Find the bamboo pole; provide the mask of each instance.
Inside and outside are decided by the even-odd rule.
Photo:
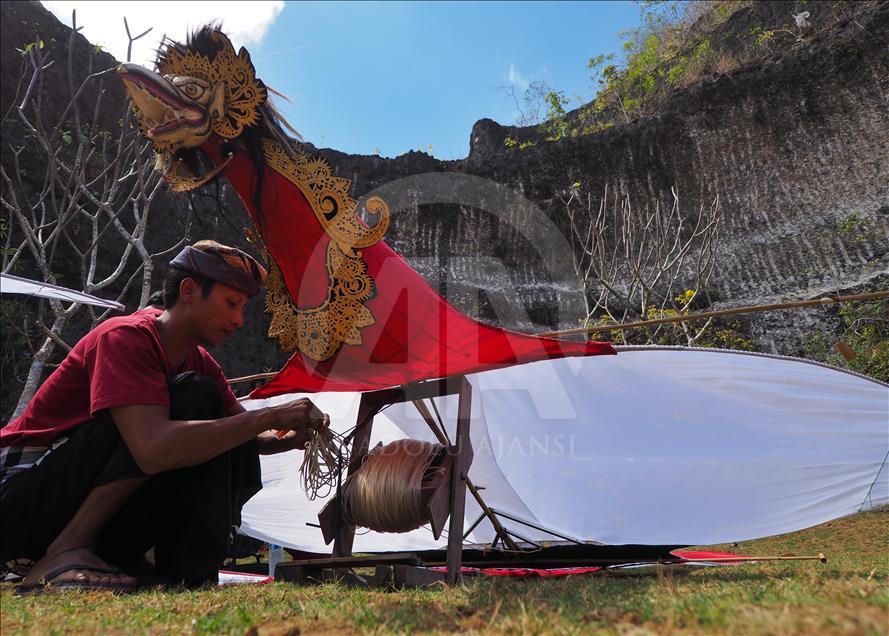
[[[788,561],[817,560],[823,563],[827,563],[827,558],[822,552],[815,556],[739,556],[727,557],[705,558],[683,558],[683,562],[699,562],[703,563],[712,562],[741,562],[764,561]]]
[[[266,372],[251,375],[228,379],[227,381],[229,385],[231,385],[248,382],[252,381],[259,380],[269,379],[275,376],[278,372]]]
[[[753,306],[749,306],[691,314],[683,316],[667,317],[621,324],[609,325],[598,325],[536,334],[542,337],[557,337],[569,335],[614,331],[672,323],[676,323],[708,319],[716,317],[814,306],[850,302],[872,300],[889,297],[889,290],[876,292],[832,297],[827,297],[811,300]]]

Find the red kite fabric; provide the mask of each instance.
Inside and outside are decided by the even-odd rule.
[[[524,335],[479,323],[451,307],[405,260],[382,241],[361,250],[361,256],[375,285],[374,295],[363,303],[373,316],[373,323],[360,328],[360,344],[343,343],[330,358],[316,362],[297,349],[281,371],[268,383],[252,392],[251,398],[263,398],[292,392],[365,391],[391,387],[421,380],[478,372],[495,368],[560,357],[616,354],[610,344],[599,342],[575,342]],[[237,153],[224,172],[247,208],[297,308],[315,307],[323,303],[330,292],[326,249],[331,240],[314,213],[307,197],[291,181],[268,165],[264,173],[260,214],[254,207],[255,170],[246,153]],[[209,142],[203,147],[217,164],[221,162],[219,147]]]

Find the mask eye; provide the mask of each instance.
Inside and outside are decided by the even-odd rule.
[[[173,77],[171,81],[184,95],[191,99],[196,100],[201,98],[209,87],[207,83],[196,78],[186,77]]]

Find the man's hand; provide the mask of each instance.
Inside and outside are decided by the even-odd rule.
[[[324,428],[328,428],[330,424],[330,420],[328,414],[323,414],[322,419],[318,422],[311,422],[303,431],[291,430],[279,430],[271,439],[267,439],[261,448],[261,452],[265,454],[281,452],[297,449],[302,450],[308,445],[314,430],[318,430]]]
[[[328,415],[323,413],[307,398],[301,398],[288,403],[266,408],[264,415],[270,424],[269,428],[278,431],[274,434],[266,433],[259,435],[260,449],[261,454],[271,454],[296,449],[304,449],[311,438],[313,430],[328,428],[330,424],[330,419]]]

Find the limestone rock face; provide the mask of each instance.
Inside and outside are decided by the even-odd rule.
[[[510,328],[531,331],[576,325],[582,305],[571,265],[568,218],[559,197],[576,181],[596,197],[608,184],[640,204],[667,199],[675,186],[685,209],[695,210],[719,194],[726,221],[712,291],[719,307],[816,297],[821,294],[887,288],[889,276],[889,2],[877,2],[852,25],[841,25],[833,36],[815,41],[764,65],[745,67],[675,92],[658,114],[587,135],[550,142],[541,139],[523,150],[505,146],[505,138],[533,139],[533,131],[505,126],[484,118],[472,127],[469,157],[446,162],[416,151],[394,158],[352,155],[306,145],[305,151],[325,156],[338,176],[351,179],[354,198],[378,193],[391,203],[393,215],[387,241],[459,309]],[[66,43],[70,32],[36,2],[3,3],[3,111],[14,102],[20,55],[14,51],[41,33]],[[816,309],[804,312],[758,315],[742,322],[762,350],[798,354],[801,338],[815,326],[823,328],[837,319],[835,310]],[[269,322],[255,302],[248,328],[216,352],[230,377],[278,367],[286,358],[262,335]],[[197,198],[189,234],[191,240],[209,237],[242,247],[246,217],[236,196],[223,185],[210,205]],[[162,202],[150,231],[157,247],[184,233],[188,214],[183,203]],[[124,106],[122,91],[111,87],[104,99],[116,118]]]

